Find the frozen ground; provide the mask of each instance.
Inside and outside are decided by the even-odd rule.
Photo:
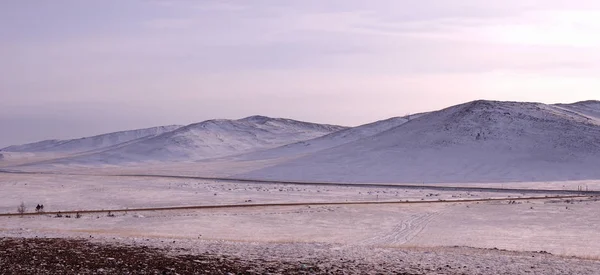
[[[0,269],[5,274],[221,274],[390,274],[406,275],[427,274],[537,274],[550,275],[579,274],[597,274],[600,264],[596,261],[556,256],[543,252],[515,252],[492,249],[479,249],[464,247],[438,248],[365,248],[361,246],[340,247],[334,244],[314,243],[249,243],[193,240],[163,239],[159,242],[149,239],[109,237],[77,239],[39,238],[10,238],[0,238]]]
[[[223,158],[203,161],[144,164],[120,165],[122,166],[110,165],[89,167],[85,166],[69,165],[33,166],[12,166],[0,161],[0,169],[18,171],[68,174],[87,175],[165,175],[199,177],[238,178],[246,178],[240,174],[275,166],[285,162],[291,158],[276,158],[260,160],[238,160],[230,158]],[[526,181],[508,182],[494,181],[468,182],[452,181],[434,184],[421,182],[404,182],[401,184],[423,185],[479,187],[500,188],[537,189],[572,190],[581,190],[600,191],[600,180],[588,180],[556,181]],[[381,181],[377,183],[390,184],[398,183]],[[361,183],[373,183],[365,181]]]
[[[496,248],[520,251],[545,251],[560,255],[599,258],[600,254],[600,237],[597,231],[600,219],[594,210],[600,206],[599,202],[587,201],[572,204],[564,202],[553,203],[541,202],[512,205],[495,203],[461,204],[410,205],[281,207],[264,207],[244,209],[167,211],[118,213],[115,217],[109,217],[104,214],[88,214],[79,219],[57,218],[50,216],[2,217],[1,232],[19,236],[42,236],[47,233],[107,235],[120,237],[193,239],[275,243],[286,242],[311,243],[315,242],[336,244],[341,246],[354,245],[385,247],[419,247],[464,246],[484,248]]]
[[[600,258],[600,236],[597,232],[600,220],[597,210],[600,204],[596,199],[585,198],[580,200],[553,199],[522,201],[512,204],[507,201],[459,203],[313,206],[260,207],[224,209],[130,212],[117,213],[115,217],[108,217],[106,213],[86,214],[81,218],[57,218],[52,215],[0,217],[0,236],[49,236],[54,234],[70,236],[112,236],[122,238],[144,238],[158,240],[168,238],[188,240],[253,242],[268,243],[323,243],[342,248],[347,246],[400,248],[415,247],[465,246],[483,248],[495,248],[519,251],[546,251],[554,254],[593,258]],[[0,212],[15,212],[17,205],[24,200],[31,210],[38,203],[44,204],[46,211],[84,209],[96,209],[224,204],[285,202],[321,202],[409,200],[414,201],[429,200],[433,201],[470,198],[519,197],[525,194],[490,192],[433,191],[412,189],[347,187],[307,186],[204,181],[198,180],[132,177],[43,175],[3,174],[0,178],[1,191]]]
[[[545,196],[545,194],[538,194],[490,192],[444,191],[424,189],[378,188],[352,187],[257,183],[245,183],[226,181],[143,177],[124,177],[81,175],[25,174],[1,174],[0,183],[2,187],[2,200],[0,200],[0,213],[15,212],[16,207],[23,201],[31,208],[38,204],[43,204],[46,211],[58,211],[92,209],[115,209],[223,204],[254,203],[325,202],[368,201],[432,201],[466,199],[503,198],[516,198],[528,196]]]

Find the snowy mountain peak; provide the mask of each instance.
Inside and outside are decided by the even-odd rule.
[[[256,115],[236,120],[238,122],[246,123],[260,127],[266,126],[281,127],[287,127],[304,128],[311,129],[319,131],[323,131],[334,132],[349,128],[342,126],[337,125],[321,124],[307,122],[284,118],[275,118],[264,116],[259,115]]]
[[[522,109],[536,108],[545,105],[541,103],[523,102],[502,101],[482,100],[477,100],[470,102],[450,107],[444,110],[459,109],[463,110],[462,114],[468,114],[474,112],[497,111],[501,110]]]
[[[179,130],[191,129],[189,128],[200,127],[204,128],[217,127],[221,127],[232,123],[232,120],[224,119],[210,119],[212,120],[208,120],[197,123],[191,124],[183,127]]]
[[[255,116],[251,116],[244,118],[238,120],[240,121],[263,124],[265,123],[272,120],[279,120],[277,119],[265,116],[257,115],[253,115]]]

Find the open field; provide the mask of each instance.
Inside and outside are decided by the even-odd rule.
[[[555,255],[600,258],[600,236],[597,231],[600,220],[597,210],[600,206],[598,199],[590,194],[577,198],[549,198],[562,194],[523,191],[522,193],[496,191],[450,190],[439,190],[423,188],[305,185],[217,181],[177,178],[31,174],[1,174],[2,198],[0,202],[0,213],[14,213],[21,201],[25,202],[31,213],[36,204],[44,204],[46,212],[113,209],[128,210],[112,213],[115,217],[108,217],[107,212],[83,213],[81,218],[63,216],[59,218],[54,214],[31,216],[0,217],[0,235],[18,237],[53,236],[108,237],[159,240],[163,239],[273,243],[320,243],[336,246],[395,248],[420,247],[430,248],[458,246],[517,251],[546,251]],[[168,211],[133,211],[128,209],[139,208],[201,206],[246,205],[266,204],[262,206],[203,209],[176,209]],[[297,203],[302,205],[267,205]],[[499,199],[494,201],[479,201],[487,199]]]
[[[129,176],[125,177],[80,175],[32,174],[2,174],[2,183],[5,194],[0,202],[0,213],[14,212],[20,201],[30,205],[45,204],[45,211],[58,211],[96,209],[115,209],[204,205],[262,203],[317,203],[375,201],[379,202],[416,201],[441,201],[445,200],[507,198],[513,199],[536,196],[540,197],[560,195],[583,195],[575,190],[558,191],[554,190],[549,191],[525,189],[518,190],[465,188],[446,188],[438,186],[355,185],[351,184],[336,185],[320,184],[291,184],[271,182],[243,182],[223,180],[208,180],[188,178]]]

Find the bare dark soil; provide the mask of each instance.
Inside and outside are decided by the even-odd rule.
[[[245,260],[227,256],[206,254],[202,255],[182,255],[178,253],[170,253],[166,250],[144,246],[135,246],[93,243],[83,240],[76,239],[38,238],[0,238],[0,274],[143,274],[364,274],[373,272],[373,266],[358,263],[354,261],[340,262],[334,265],[328,264],[320,268],[318,262],[289,262],[285,261]],[[384,274],[415,274],[402,271],[387,270]]]

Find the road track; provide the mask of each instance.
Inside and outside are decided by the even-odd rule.
[[[282,203],[243,204],[206,205],[179,206],[167,207],[136,208],[118,209],[67,210],[61,211],[42,212],[22,213],[6,213],[0,214],[0,217],[23,216],[47,215],[66,214],[74,214],[78,213],[83,214],[103,213],[136,212],[161,211],[188,210],[213,209],[255,208],[262,207],[281,207],[304,206],[324,206],[347,205],[375,205],[408,204],[424,204],[447,203],[466,203],[481,202],[504,201],[549,200],[547,199],[570,199],[593,198],[593,196],[581,195],[565,195],[561,196],[546,196],[511,198],[465,199],[426,201],[354,201],[350,202],[346,201],[342,202],[304,202]]]

